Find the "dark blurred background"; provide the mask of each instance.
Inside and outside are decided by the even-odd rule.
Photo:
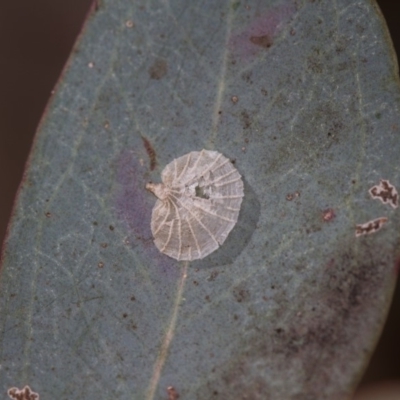
[[[13,202],[23,171],[35,131],[52,91],[62,70],[76,38],[94,0],[0,0],[0,47],[2,51],[0,63],[0,189],[0,243],[2,243]],[[361,383],[361,387],[370,387],[380,382],[396,380],[400,383],[400,288],[397,284],[397,289],[387,322],[377,348]],[[400,54],[400,2],[395,0],[380,0],[378,2],[386,19],[397,53]],[[399,397],[392,397],[400,400],[400,390]]]

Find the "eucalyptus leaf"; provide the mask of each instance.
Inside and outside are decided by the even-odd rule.
[[[399,90],[398,71],[387,29],[374,0],[345,0],[153,1],[103,0],[89,19],[38,131],[4,245],[0,297],[0,390],[4,399],[9,388],[28,386],[43,399],[220,399],[345,399],[350,396],[367,363],[382,328],[396,280],[396,262],[399,258],[400,210],[371,197],[369,189],[384,179],[400,190]],[[151,212],[157,198],[144,188],[147,182],[160,182],[162,169],[175,158],[200,149],[216,150],[230,159],[243,177],[245,193],[237,224],[219,250],[196,262],[179,262],[161,253],[154,245],[150,228]],[[356,226],[381,218],[381,229],[356,237]]]

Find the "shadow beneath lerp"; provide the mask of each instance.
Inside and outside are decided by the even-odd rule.
[[[238,221],[220,248],[203,259],[194,261],[191,263],[192,267],[201,269],[212,268],[233,263],[237,256],[241,253],[248,243],[257,225],[260,214],[260,204],[256,196],[256,194],[246,180],[242,177],[244,185],[244,195],[239,216]]]

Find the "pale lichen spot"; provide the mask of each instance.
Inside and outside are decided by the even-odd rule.
[[[89,62],[88,65],[88,66],[90,69],[94,68],[94,63],[93,62]]]
[[[125,22],[125,26],[128,28],[133,28],[134,26],[134,22],[132,20],[128,20]]]
[[[385,224],[388,222],[388,218],[384,217],[382,217],[370,221],[363,224],[356,225],[356,229],[355,234],[356,237],[361,236],[367,234],[371,234],[376,232],[380,230],[383,226]]]
[[[384,204],[389,204],[394,208],[398,208],[399,197],[398,193],[395,187],[387,180],[381,179],[379,184],[374,186],[369,189],[370,196],[374,199],[378,199]]]
[[[10,388],[7,392],[9,397],[14,400],[39,400],[39,394],[31,390],[31,389],[27,384],[23,389],[19,389],[15,387]]]
[[[238,100],[238,96],[232,96],[231,99],[232,103],[235,104],[237,103],[239,99]]]

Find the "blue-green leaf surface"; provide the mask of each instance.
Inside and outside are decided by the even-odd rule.
[[[234,399],[345,399],[351,393],[370,356],[386,315],[396,276],[395,267],[399,254],[400,211],[371,198],[367,190],[384,178],[400,189],[399,91],[396,62],[386,28],[375,3],[369,0],[161,1],[103,0],[88,22],[37,135],[4,247],[0,292],[0,393],[4,399],[8,388],[28,385],[44,399],[86,399],[183,400]],[[232,160],[245,181],[245,196],[237,225],[219,250],[199,262],[178,262],[160,253],[153,244],[149,223],[155,197],[144,189],[148,181],[158,182],[164,166],[177,157],[202,148],[219,151]],[[380,231],[356,238],[355,226],[383,216],[389,220]]]

